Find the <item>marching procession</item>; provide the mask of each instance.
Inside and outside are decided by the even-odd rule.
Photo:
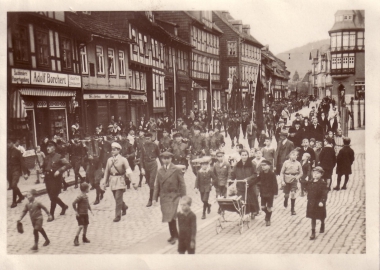
[[[203,205],[202,220],[211,212],[210,191],[214,187],[218,198],[238,197],[245,206],[245,214],[253,221],[263,210],[267,227],[271,225],[274,201],[283,192],[283,207],[287,208],[290,200],[290,216],[296,215],[295,207],[297,196],[307,196],[306,217],[311,219],[311,240],[316,239],[316,221],[320,220],[320,234],[329,226],[325,224],[328,206],[326,202],[332,191],[333,171],[336,166],[337,182],[334,191],[347,190],[355,153],[350,147],[350,138],[343,136],[334,104],[327,99],[322,102],[312,102],[310,113],[306,116],[296,113],[293,120],[285,107],[277,119],[271,108],[265,113],[264,130],[257,129],[256,120],[246,113],[229,115],[222,112],[215,112],[213,123],[200,113],[193,112],[187,117],[177,118],[176,122],[166,115],[156,123],[153,118],[147,121],[142,117],[136,125],[132,122],[127,125],[114,121],[109,124],[107,133],[100,124],[91,136],[81,137],[81,129],[77,124],[71,127],[71,139],[66,143],[57,136],[44,139],[37,149],[38,157],[35,168],[37,173],[36,184],[44,181],[51,204],[49,210],[35,199],[37,190],[32,189],[27,195],[27,201],[17,225],[22,227],[21,220],[29,211],[34,229],[35,244],[31,249],[38,250],[38,233],[45,238],[44,246],[49,245],[50,241],[42,227],[43,221],[41,209],[48,213],[48,222],[54,222],[56,204],[60,206],[62,216],[69,210],[69,202],[61,201],[59,194],[67,189],[64,174],[70,174],[72,168],[75,176],[75,189],[79,187],[80,193],[73,204],[79,227],[73,245],[79,246],[78,236],[83,228],[83,243],[91,243],[86,234],[89,223],[88,213],[92,205],[101,204],[105,192],[111,189],[115,202],[115,213],[114,222],[128,222],[128,215],[124,221],[121,216],[127,216],[128,197],[122,197],[127,189],[139,190],[144,184],[149,185],[149,199],[145,207],[150,207],[159,201],[162,213],[162,221],[169,224],[170,237],[167,242],[174,244],[179,241],[178,252],[195,254],[196,222],[190,209],[192,198],[186,195],[188,190],[195,188],[200,195]],[[21,174],[26,180],[29,174],[16,141],[8,140],[8,175],[9,187],[13,192],[12,209],[23,203],[24,197],[17,186]],[[184,173],[191,168],[196,180],[190,187],[184,183]],[[230,140],[233,154],[226,156],[225,140]],[[96,200],[90,203],[87,194],[93,190],[96,194]],[[131,173],[136,170],[140,171],[138,180]],[[344,174],[345,180],[342,187],[340,181]],[[85,175],[80,174],[81,166],[85,171]],[[217,214],[224,214],[220,206]],[[182,210],[176,213],[180,203]]]

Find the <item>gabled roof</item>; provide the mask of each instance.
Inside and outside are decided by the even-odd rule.
[[[200,20],[194,16],[189,12],[187,11],[183,11],[184,13],[192,19],[203,25],[205,24]],[[216,31],[221,33],[222,35],[223,33],[223,31],[218,27],[217,27],[215,23],[213,23],[212,28],[213,30],[217,30]]]
[[[365,15],[364,10],[340,10],[335,13],[335,16],[344,15],[353,15],[353,20],[346,20],[335,22],[333,26],[329,31],[329,33],[334,31],[350,29],[364,29],[365,27]]]
[[[177,42],[182,44],[183,45],[193,48],[194,48],[194,46],[182,39],[174,34],[173,34],[168,31],[163,27],[157,23],[152,23],[154,24],[158,27],[173,40]],[[165,21],[161,21],[159,22],[163,22]]]
[[[252,42],[260,47],[264,47],[260,42],[251,35],[241,32],[237,29],[226,19],[221,11],[213,11],[214,14],[219,18],[235,32],[242,38],[251,42]],[[233,17],[228,13],[229,19],[230,17],[232,21],[233,19]]]
[[[94,34],[102,38],[112,39],[119,42],[126,43],[135,43],[127,37],[128,36],[116,27],[109,23],[105,22],[97,17],[81,13],[79,14],[76,12],[65,12],[66,17],[67,19],[67,23],[75,27],[79,28],[83,31],[87,32],[90,34]]]
[[[302,82],[309,82],[310,77],[309,79],[309,77],[311,73],[310,69],[304,76],[302,80]]]

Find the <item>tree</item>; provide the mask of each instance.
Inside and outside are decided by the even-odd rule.
[[[292,79],[294,82],[299,81],[299,75],[297,71],[296,70],[293,76],[293,79]]]

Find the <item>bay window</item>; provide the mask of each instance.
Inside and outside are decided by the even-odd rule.
[[[336,39],[337,39],[336,42],[337,46],[336,46],[338,51],[340,51],[342,48],[341,49],[342,45],[342,34],[340,31],[338,34],[337,32]]]
[[[343,69],[348,68],[348,54],[343,54],[343,59],[342,63],[343,61],[343,66],[341,67],[345,68]]]
[[[349,45],[349,32],[343,32],[343,50],[347,50]]]
[[[354,49],[355,47],[355,41],[356,37],[355,32],[350,32],[349,45],[349,49]]]
[[[357,48],[360,50],[364,49],[364,32],[362,31],[358,32],[357,33]]]
[[[355,55],[354,53],[350,53],[349,56],[348,60],[349,64],[348,65],[349,69],[353,69],[355,66]]]

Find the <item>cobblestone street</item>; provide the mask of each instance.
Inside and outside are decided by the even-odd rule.
[[[365,222],[365,165],[364,142],[362,138],[364,130],[349,131],[353,148],[356,154],[352,174],[346,191],[331,191],[328,196],[327,209],[326,230],[324,234],[317,234],[317,238],[314,242],[309,240],[311,228],[310,219],[305,218],[306,208],[306,197],[298,198],[296,202],[296,216],[291,216],[289,209],[283,208],[283,193],[279,190],[279,195],[274,204],[274,210],[271,227],[265,227],[264,216],[263,212],[253,220],[249,229],[245,226],[243,234],[239,233],[237,222],[238,215],[234,213],[226,213],[226,219],[233,222],[226,223],[221,233],[217,235],[215,230],[216,212],[217,207],[214,189],[210,195],[210,200],[213,204],[211,213],[206,220],[201,220],[201,209],[202,205],[199,196],[193,191],[195,177],[190,168],[185,172],[185,180],[187,188],[187,194],[193,198],[192,210],[197,214],[197,231],[196,253],[208,254],[229,253],[253,253],[257,254],[290,253],[366,253]],[[90,223],[88,231],[89,244],[81,243],[79,247],[74,247],[73,242],[77,226],[75,215],[71,205],[80,190],[70,186],[67,191],[61,193],[60,198],[70,207],[65,216],[59,216],[60,208],[56,207],[56,220],[48,224],[45,217],[44,227],[51,241],[49,247],[43,247],[40,243],[39,254],[126,254],[177,253],[177,245],[171,246],[166,241],[169,235],[167,224],[160,221],[162,217],[159,204],[149,208],[145,207],[148,199],[149,191],[148,186],[144,185],[137,191],[130,189],[124,195],[124,199],[129,207],[127,213],[118,224],[113,222],[114,214],[114,200],[112,194],[108,189],[100,204],[92,206],[95,216],[90,216]],[[7,249],[9,254],[30,254],[34,252],[29,249],[33,243],[33,231],[28,214],[23,220],[25,234],[18,234],[16,230],[16,222],[20,215],[26,200],[15,208],[9,208],[11,203],[11,190],[7,194]],[[34,175],[27,181],[20,179],[20,185],[23,192],[33,187]],[[37,197],[49,210],[50,200],[46,194]],[[232,152],[230,141],[228,137],[225,148],[227,157]],[[89,198],[91,205],[95,199],[95,191],[90,191]],[[137,166],[133,177],[138,180],[138,171]],[[303,108],[300,113],[307,113],[309,109]],[[241,138],[241,142],[247,147],[247,141]],[[332,186],[335,186],[336,174]],[[319,223],[317,223],[317,233],[319,230]]]

